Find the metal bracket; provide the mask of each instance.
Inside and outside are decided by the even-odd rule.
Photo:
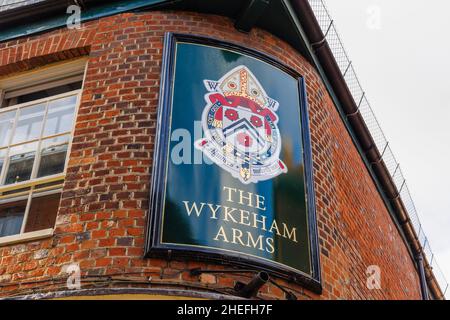
[[[260,272],[256,274],[255,274],[251,281],[246,284],[239,282],[236,283],[234,289],[237,293],[240,296],[246,298],[252,298],[256,296],[263,285],[267,283],[270,279],[269,275],[265,272]]]

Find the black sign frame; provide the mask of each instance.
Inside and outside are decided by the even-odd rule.
[[[275,59],[263,53],[231,43],[207,37],[167,32],[164,38],[164,45],[161,72],[161,76],[156,135],[151,182],[150,200],[145,243],[145,257],[151,257],[197,261],[203,261],[267,272],[273,275],[301,285],[319,294],[322,292],[319,245],[317,228],[316,209],[313,175],[312,152],[308,114],[308,106],[305,80],[303,76]],[[167,164],[169,160],[170,119],[172,109],[171,100],[173,89],[175,50],[177,42],[199,44],[238,52],[270,64],[298,79],[300,98],[300,109],[302,132],[304,161],[308,219],[308,231],[310,244],[311,264],[311,274],[304,273],[271,261],[264,261],[255,257],[221,250],[216,248],[205,248],[179,245],[175,246],[161,243],[162,219],[166,187]]]

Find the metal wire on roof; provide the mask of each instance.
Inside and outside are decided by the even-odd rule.
[[[396,186],[404,205],[408,213],[426,257],[432,268],[435,277],[445,297],[448,290],[449,285],[444,274],[438,264],[436,258],[431,249],[430,244],[421,224],[418,213],[410,193],[400,166],[393,153],[369,102],[359,81],[350,59],[345,49],[331,17],[323,0],[308,0],[322,31],[340,69],[354,100],[359,107],[360,112],[373,138],[392,179]]]

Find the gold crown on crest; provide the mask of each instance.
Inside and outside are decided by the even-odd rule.
[[[257,79],[247,67],[242,65],[233,69],[220,79],[218,83],[219,88],[225,97],[232,96],[237,96],[246,98],[256,103],[262,107],[267,107],[275,111],[278,109],[278,102],[268,97],[265,91]]]

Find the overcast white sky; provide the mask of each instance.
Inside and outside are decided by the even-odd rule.
[[[419,1],[415,0],[325,0],[368,98],[397,158],[400,163],[426,233],[442,270],[450,282],[450,38],[447,34],[450,30],[450,0]]]

